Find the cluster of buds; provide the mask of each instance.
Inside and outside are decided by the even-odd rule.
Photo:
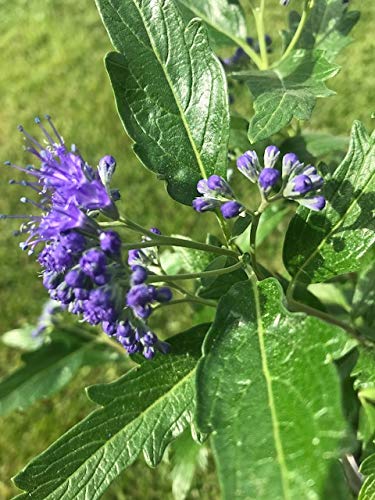
[[[251,150],[246,152],[237,159],[237,168],[248,180],[258,185],[262,198],[266,201],[270,201],[274,198],[284,198],[295,201],[311,210],[320,211],[326,206],[326,200],[320,192],[323,185],[323,179],[318,173],[315,167],[311,165],[305,166],[293,152],[283,155],[281,169],[277,168],[280,155],[280,151],[275,145],[270,145],[265,150],[262,165],[256,152]],[[197,190],[201,195],[193,200],[193,207],[197,212],[212,211],[220,208],[222,215],[227,219],[235,217],[245,210],[241,203],[237,200],[231,187],[227,181],[218,175],[213,175],[206,179],[200,180],[197,185]]]
[[[320,193],[323,183],[323,179],[318,173],[315,167],[311,165],[305,166],[294,153],[288,153],[283,156],[282,161],[281,172],[277,167],[280,155],[280,151],[275,145],[270,145],[265,149],[262,167],[255,151],[247,151],[237,159],[237,166],[240,172],[248,178],[252,183],[257,183],[264,199],[268,199],[274,193],[280,195],[286,199],[293,200],[306,207],[312,210],[319,211],[325,207],[326,201],[324,197]]]

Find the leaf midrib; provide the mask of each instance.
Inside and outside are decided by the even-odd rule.
[[[103,443],[100,447],[96,449],[94,453],[92,454],[76,469],[69,476],[65,477],[63,481],[57,485],[54,491],[50,492],[47,497],[45,497],[46,500],[50,499],[55,500],[54,495],[57,489],[59,489],[64,485],[79,472],[81,468],[85,466],[87,462],[91,460],[93,456],[97,455],[101,451],[110,443],[116,439],[126,428],[129,424],[134,423],[137,419],[142,419],[161,401],[169,395],[174,393],[177,388],[188,380],[188,378],[192,376],[196,369],[196,364],[193,369],[188,372],[178,383],[172,386],[171,389],[158,398],[149,406],[143,411],[137,415],[137,417],[129,422],[117,432],[108,440]],[[35,490],[32,492],[25,490],[24,491],[30,495],[34,493],[41,487],[50,481],[47,480]],[[100,410],[94,410],[99,412]],[[91,480],[93,476],[91,476],[90,479]],[[89,415],[87,418],[91,417]]]
[[[163,63],[160,55],[154,43],[152,35],[149,30],[146,21],[142,12],[140,8],[134,0],[131,1],[137,10],[142,20],[144,28],[147,34],[150,44],[160,66],[164,74],[165,78],[174,97],[183,124],[196,159],[200,171],[203,178],[207,178],[207,174],[204,166],[199,152],[197,146],[191,133],[190,127],[185,117],[183,109],[180,100],[176,94],[174,90],[173,82],[170,78],[166,68]],[[112,1],[109,0],[110,5],[121,21],[124,22],[122,17],[113,5]],[[186,46],[186,40],[184,40],[185,44]]]
[[[257,321],[257,329],[260,353],[261,355],[262,369],[267,389],[268,401],[271,414],[273,433],[277,458],[279,464],[281,481],[284,498],[287,500],[292,500],[290,489],[288,473],[280,432],[280,430],[273,392],[272,381],[272,376],[268,364],[264,338],[265,333],[262,320],[262,316],[258,286],[255,281],[251,280],[251,284],[254,296]]]

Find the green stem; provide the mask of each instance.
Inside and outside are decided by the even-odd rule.
[[[258,69],[262,69],[262,60],[256,52],[249,46],[247,42],[239,38],[235,38],[236,43],[240,46],[249,57],[255,64],[258,68]]]
[[[172,275],[150,275],[147,279],[147,283],[161,282],[165,282],[179,280],[185,280],[199,278],[208,278],[230,273],[242,267],[244,262],[240,261],[235,264],[231,266],[225,268],[209,271],[197,273],[191,273]]]
[[[181,247],[190,248],[207,252],[216,254],[229,256],[234,257],[238,257],[237,253],[231,250],[221,247],[217,247],[213,245],[204,244],[199,242],[171,237],[159,237],[151,241],[142,242],[126,244],[123,244],[122,247],[125,250],[137,249],[142,248],[148,248],[156,246],[164,246]]]
[[[305,0],[304,8],[302,13],[301,18],[296,31],[293,37],[284,53],[281,58],[279,62],[283,61],[288,57],[295,47],[299,40],[302,33],[304,27],[307,21],[310,11],[312,10],[314,1],[312,0]]]
[[[296,312],[302,312],[312,316],[316,317],[341,328],[351,335],[354,339],[363,344],[374,348],[374,343],[360,335],[354,327],[347,323],[331,315],[320,310],[299,302],[294,299],[293,296],[296,285],[296,281],[292,281],[289,285],[286,293],[287,303],[290,310]]]
[[[265,38],[264,18],[264,14],[265,0],[261,0],[260,6],[253,8],[253,13],[255,21],[257,32],[262,64],[260,68],[264,70],[268,68],[269,64],[268,63],[268,56],[266,43]]]
[[[262,279],[262,274],[259,269],[257,264],[256,249],[256,236],[261,214],[256,214],[253,218],[251,225],[250,236],[250,250],[252,267],[258,279]]]
[[[155,234],[151,232],[129,219],[120,218],[120,220],[112,223],[101,222],[100,227],[117,227],[121,226],[128,229],[142,234],[151,240],[137,243],[123,244],[122,247],[124,250],[128,250],[140,248],[147,248],[155,246],[173,246],[190,248],[207,252],[234,257],[238,257],[238,253],[230,249],[202,243],[193,240],[166,236]]]
[[[207,306],[216,308],[217,307],[217,303],[216,302],[212,300],[204,299],[197,297],[185,297],[187,298],[173,300],[168,302],[157,305],[154,309],[155,310],[163,307],[177,305],[185,303],[196,303]]]

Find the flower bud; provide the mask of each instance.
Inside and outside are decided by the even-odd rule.
[[[116,161],[114,157],[110,155],[106,155],[100,159],[98,166],[98,170],[99,176],[102,182],[106,187],[110,184],[111,180],[116,168]]]

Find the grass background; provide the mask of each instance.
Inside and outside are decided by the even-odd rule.
[[[15,127],[21,122],[31,131],[35,115],[51,114],[68,143],[75,142],[88,162],[95,165],[100,157],[109,152],[117,158],[118,168],[114,184],[121,189],[123,197],[121,204],[130,216],[146,226],[158,225],[164,232],[183,233],[198,238],[207,230],[207,219],[196,218],[190,208],[180,206],[166,195],[163,184],[155,181],[153,175],[140,166],[133,154],[116,113],[111,90],[102,61],[104,54],[111,48],[92,0],[0,0],[0,16],[2,23],[0,38],[0,161],[9,159],[23,164],[29,161],[22,150],[22,140]],[[76,381],[54,398],[39,402],[25,412],[20,411],[0,420],[0,499],[9,499],[16,491],[9,479],[31,458],[44,449],[63,432],[93,409],[83,393],[83,387],[99,381],[109,381],[118,375],[115,367],[102,367],[94,370],[83,369]],[[374,40],[372,29],[375,7],[373,0],[353,0],[351,4],[363,12],[360,21],[353,33],[355,42],[338,58],[344,69],[328,85],[337,92],[337,96],[319,102],[314,114],[313,127],[317,130],[348,135],[353,119],[362,119],[369,127],[374,97],[371,74]],[[0,232],[0,333],[35,320],[46,295],[37,276],[38,268],[32,258],[18,250],[18,241],[11,236],[14,225],[2,221]],[[105,495],[105,499],[170,499],[170,466],[165,463],[157,471],[148,469],[140,460],[118,479]],[[6,181],[15,175],[3,167],[1,180],[0,213],[17,213],[20,209],[18,188],[8,186]],[[218,499],[215,475],[211,473],[197,478],[191,498]],[[277,41],[279,29],[284,26],[288,9],[279,8],[277,0],[269,1],[272,13],[268,20],[267,32]],[[18,352],[0,345],[0,377],[16,369],[20,362]],[[181,325],[171,316],[167,322],[171,331]]]

